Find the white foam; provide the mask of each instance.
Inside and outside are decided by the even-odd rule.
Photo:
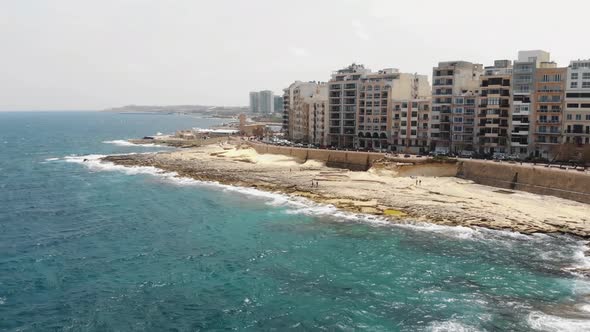
[[[56,161],[61,159],[59,158],[49,158],[45,159],[45,161]]]
[[[438,321],[430,323],[426,330],[436,332],[473,332],[478,331],[476,328],[462,324],[456,321],[444,321],[440,322]]]
[[[5,298],[7,297],[0,297],[0,305],[4,305],[5,304],[7,299]]]
[[[170,147],[164,146],[162,146],[151,143],[147,144],[139,144],[130,142],[126,140],[111,140],[107,141],[103,141],[102,143],[109,144],[111,144],[124,147],[159,147],[168,148]]]
[[[567,318],[550,315],[545,314],[541,312],[533,312],[528,315],[527,320],[528,325],[532,328],[539,331],[550,331],[579,332],[590,331],[590,320],[584,319]]]

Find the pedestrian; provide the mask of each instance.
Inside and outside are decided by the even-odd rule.
[[[420,180],[416,179],[416,186],[418,186],[418,181]]]
[[[422,180],[419,180],[419,184],[421,187],[421,184]]]

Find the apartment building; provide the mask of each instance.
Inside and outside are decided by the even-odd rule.
[[[290,118],[290,114],[292,113],[293,97],[293,91],[298,85],[302,83],[301,81],[296,81],[291,84],[287,88],[283,89],[283,123],[282,130],[285,137],[290,137],[290,133],[292,132],[293,128],[293,122]]]
[[[496,60],[493,66],[485,68],[484,75],[480,77],[480,88],[479,101],[477,111],[477,127],[475,139],[478,153],[482,154],[491,155],[498,153],[504,154],[509,152],[510,148],[510,115],[512,94],[511,96],[512,61],[508,60]]]
[[[333,72],[329,83],[329,97],[328,101],[329,117],[329,145],[342,148],[354,148],[356,135],[357,108],[359,103],[360,87],[361,79],[371,72],[362,65],[353,64],[347,67]]]
[[[451,152],[459,153],[463,151],[472,151],[473,147],[473,136],[465,134],[465,116],[460,114],[453,115],[453,109],[462,109],[464,105],[455,103],[456,100],[463,100],[470,95],[475,97],[478,93],[480,76],[483,72],[483,65],[464,61],[450,61],[448,62],[440,62],[437,67],[433,67],[432,104],[432,115],[430,121],[431,149],[435,151],[448,153]]]
[[[359,85],[360,90],[357,121],[355,146],[362,149],[383,150],[391,150],[391,131],[393,102],[397,100],[407,100],[413,97],[418,98],[429,94],[430,90],[427,77],[424,75],[401,73],[397,69],[387,68],[374,73],[367,74],[361,81]]]
[[[586,60],[579,60],[571,61],[567,71],[566,89],[563,133],[564,137],[563,139],[565,143],[573,143],[578,149],[590,146],[590,59]]]
[[[421,99],[399,100],[394,100],[393,103],[390,117],[391,121],[389,142],[391,147],[391,151],[405,153],[412,153],[416,154],[428,152],[430,143],[429,136],[429,124],[431,109],[431,101],[428,97]]]
[[[557,156],[559,147],[558,146],[562,141],[563,115],[565,104],[565,90],[567,78],[567,68],[558,68],[555,62],[545,62],[540,64],[535,73],[534,80],[533,105],[531,126],[532,132],[532,152],[535,157],[539,157],[551,159]]]
[[[288,137],[291,141],[299,143],[325,145],[326,135],[324,127],[327,123],[327,114],[326,110],[327,100],[327,85],[322,83],[310,82],[299,82],[292,90],[292,103],[290,106],[289,119],[292,124],[289,128]]]
[[[361,65],[354,64],[333,73],[332,78],[329,83],[329,102],[330,122],[329,145],[344,148],[356,148],[376,150],[389,150],[391,146],[391,112],[393,100],[409,100],[415,98],[427,98],[430,93],[430,86],[426,75],[403,73],[393,67],[373,72]]]
[[[532,146],[532,129],[530,128],[533,96],[534,90],[534,84],[535,72],[542,62],[550,62],[550,53],[540,50],[532,50],[530,51],[519,51],[517,60],[513,63],[512,88],[512,108],[510,134],[510,154],[524,158],[529,156],[529,147]]]
[[[328,145],[328,125],[329,121],[328,102],[328,88],[327,84],[323,83],[318,85],[314,94],[309,98],[309,130],[308,128],[309,143],[323,147]]]

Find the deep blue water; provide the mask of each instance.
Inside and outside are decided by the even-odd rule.
[[[412,226],[383,225],[364,218],[332,213],[330,209],[249,191],[181,181],[112,167],[92,167],[74,162],[81,155],[157,151],[158,147],[126,147],[102,142],[141,136],[195,126],[205,127],[219,121],[171,115],[129,115],[106,113],[0,113],[0,331],[170,331],[249,330],[410,331],[589,330],[590,283],[563,270],[567,267],[584,264],[581,241],[565,236],[528,236],[492,231],[422,225]]]

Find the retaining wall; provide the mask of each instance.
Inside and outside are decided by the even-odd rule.
[[[460,162],[457,176],[463,178],[468,179],[480,184],[509,189],[525,191],[538,194],[555,196],[586,203],[590,203],[590,175],[584,172],[555,169],[527,164],[522,165],[518,164],[502,163],[474,160],[465,160]]]

